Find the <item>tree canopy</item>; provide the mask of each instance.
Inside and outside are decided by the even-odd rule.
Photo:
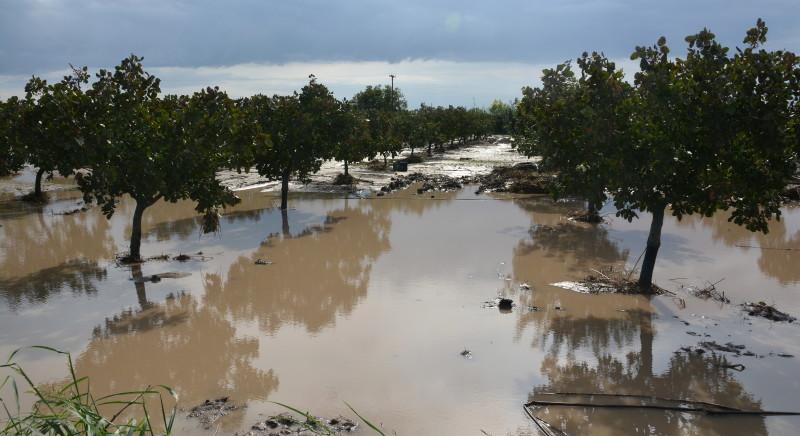
[[[281,209],[287,209],[289,183],[290,177],[295,176],[302,180],[306,180],[308,175],[318,171],[323,161],[332,157],[334,148],[339,141],[340,128],[336,124],[341,118],[342,106],[327,88],[311,76],[309,83],[298,92],[285,96],[274,96],[270,98],[263,96],[256,96],[251,99],[249,105],[259,119],[263,129],[270,134],[271,145],[267,147],[258,147],[254,153],[254,164],[259,174],[273,180],[282,180]]]
[[[541,89],[526,88],[520,105],[521,131],[520,150],[528,155],[541,154],[544,165],[559,172],[556,196],[577,195],[588,199],[590,204],[598,205],[609,195],[619,215],[631,221],[644,211],[654,215],[638,284],[649,291],[666,208],[676,217],[696,213],[709,216],[718,210],[731,210],[730,220],[755,231],[767,232],[769,220],[780,218],[781,193],[796,167],[800,135],[796,126],[797,103],[800,98],[800,76],[797,56],[791,52],[765,50],[767,27],[761,19],[747,34],[744,49],[738,49],[732,57],[707,29],[686,38],[688,46],[686,58],[672,58],[663,37],[652,47],[637,47],[631,58],[640,62],[632,86],[624,81],[622,73],[601,53],[585,54],[577,61],[581,74],[577,79],[568,63],[544,71]]]
[[[204,231],[216,230],[218,224],[216,209],[239,201],[234,194],[217,181],[215,175],[218,168],[229,166],[231,161],[227,146],[236,141],[265,141],[265,137],[240,134],[251,131],[242,128],[232,100],[216,88],[208,88],[189,96],[160,96],[160,80],[144,71],[139,57],[133,55],[123,60],[113,71],[100,70],[95,81],[87,92],[89,99],[83,135],[89,164],[86,172],[79,175],[78,183],[87,201],[96,200],[108,218],[112,215],[121,196],[129,195],[136,201],[129,256],[131,260],[140,260],[141,220],[144,210],[158,200],[175,201],[188,198],[197,202],[196,210],[204,214]]]

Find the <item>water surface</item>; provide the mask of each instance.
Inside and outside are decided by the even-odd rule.
[[[225,212],[219,234],[203,236],[192,203],[159,203],[145,211],[142,249],[144,256],[191,254],[189,262],[151,260],[139,266],[117,266],[113,257],[126,249],[133,204],[125,200],[109,221],[96,208],[68,215],[60,213],[82,207],[74,191],[54,192],[52,204],[34,208],[10,199],[0,205],[0,356],[26,345],[46,344],[72,353],[79,375],[88,375],[98,393],[137,389],[161,383],[176,388],[182,409],[224,395],[249,407],[220,421],[222,434],[244,429],[278,408],[269,401],[285,402],[326,417],[347,413],[343,400],[396,434],[537,434],[521,406],[540,392],[595,392],[640,394],[708,401],[743,408],[800,411],[800,359],[777,357],[778,352],[800,356],[799,326],[748,318],[736,304],[761,300],[800,315],[800,259],[800,229],[800,210],[789,209],[768,235],[754,235],[726,221],[726,217],[667,219],[655,279],[682,298],[578,294],[549,284],[581,278],[595,269],[633,265],[644,247],[649,219],[629,223],[613,218],[600,227],[571,223],[563,215],[579,205],[538,198],[505,198],[473,195],[474,188],[459,192],[415,195],[413,190],[382,198],[362,199],[312,195],[293,197],[289,212],[281,215],[271,194],[244,190],[242,204]],[[539,416],[572,434],[798,434],[800,419],[783,417],[714,418],[657,411],[620,412],[616,410],[553,407],[539,411]],[[62,359],[47,353],[27,352],[20,359],[35,379],[56,382],[67,376]],[[681,351],[703,340],[741,344],[764,358]],[[732,304],[701,301],[679,287],[719,281]],[[484,305],[499,294],[516,300],[511,314]],[[179,434],[210,434],[191,421],[181,420]],[[722,367],[722,358],[746,365],[742,373]],[[161,273],[178,273],[155,282],[144,279]]]

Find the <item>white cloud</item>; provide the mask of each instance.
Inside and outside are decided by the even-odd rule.
[[[410,59],[395,63],[376,61],[332,62],[313,62],[277,64],[248,63],[229,66],[179,67],[163,67],[145,68],[151,73],[161,78],[162,90],[166,93],[191,93],[207,86],[218,86],[236,98],[256,94],[287,94],[302,87],[308,80],[309,74],[314,74],[320,82],[326,85],[340,98],[348,98],[367,85],[389,84],[389,74],[396,74],[395,85],[401,89],[412,107],[416,107],[421,102],[438,105],[488,106],[493,99],[510,100],[520,96],[522,86],[538,86],[542,69],[553,66],[519,62],[465,62],[434,60]],[[0,76],[0,96],[21,95],[27,76]],[[48,80],[58,80],[67,71],[56,71],[41,75]],[[628,72],[636,66],[631,61],[623,60],[617,63]]]

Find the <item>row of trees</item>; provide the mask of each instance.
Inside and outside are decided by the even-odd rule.
[[[26,84],[24,97],[0,101],[0,175],[13,173],[28,163],[37,169],[33,198],[42,199],[42,180],[56,172],[65,176],[74,174],[86,200],[96,202],[108,218],[113,214],[120,198],[128,194],[135,202],[129,260],[140,260],[141,223],[144,210],[159,200],[193,199],[204,218],[204,232],[214,231],[218,224],[218,210],[239,200],[215,178],[219,169],[255,170],[267,179],[282,181],[281,208],[286,210],[290,178],[305,180],[329,159],[344,161],[347,176],[350,163],[381,156],[397,156],[407,146],[413,151],[426,146],[429,153],[445,144],[484,136],[492,131],[492,115],[480,109],[424,106],[410,111],[400,89],[372,85],[348,100],[339,100],[312,76],[304,88],[289,95],[263,96],[233,99],[217,88],[207,88],[190,95],[162,95],[159,79],[143,70],[141,58],[131,54],[113,70],[100,70],[91,81],[87,68],[75,69],[56,84],[34,77]]]
[[[780,219],[781,195],[787,181],[795,174],[800,150],[800,60],[793,52],[765,50],[767,26],[759,19],[756,26],[747,32],[743,47],[732,51],[719,43],[708,29],[686,38],[688,48],[684,58],[673,58],[663,37],[652,47],[637,47],[631,57],[640,63],[632,84],[626,81],[621,70],[601,53],[583,54],[577,61],[577,75],[569,62],[544,71],[540,88],[525,88],[518,109],[518,142],[521,153],[542,156],[542,165],[558,173],[555,196],[582,196],[595,211],[610,198],[619,216],[631,220],[644,211],[653,215],[639,280],[642,290],[652,290],[652,278],[666,210],[678,218],[695,213],[710,216],[719,210],[731,210],[730,220],[751,230],[767,232],[770,219]]]

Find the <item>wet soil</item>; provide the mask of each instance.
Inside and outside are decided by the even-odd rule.
[[[222,213],[217,235],[201,235],[202,220],[189,202],[155,204],[144,215],[142,255],[162,259],[135,265],[117,265],[114,255],[126,249],[133,203],[125,199],[110,221],[95,208],[68,216],[51,212],[78,208],[76,195],[57,192],[45,208],[30,208],[18,201],[0,202],[0,356],[21,346],[44,343],[73,353],[78,376],[90,376],[97,395],[161,384],[174,387],[179,396],[178,434],[243,434],[285,410],[271,402],[283,402],[322,417],[351,416],[344,401],[392,434],[536,434],[536,428],[521,406],[541,392],[625,393],[712,402],[743,409],[800,410],[800,358],[800,339],[797,323],[771,321],[741,310],[745,302],[763,301],[794,317],[800,313],[800,209],[788,208],[767,235],[752,234],[727,222],[727,216],[667,220],[654,280],[674,294],[651,297],[605,293],[590,295],[556,287],[552,283],[582,280],[595,269],[603,272],[632,266],[644,246],[650,218],[632,222],[612,218],[597,226],[571,221],[566,215],[580,204],[505,193],[475,195],[478,185],[466,185],[460,190],[417,194],[418,182],[380,197],[344,198],[337,194],[312,193],[293,195],[287,215],[274,208],[276,196],[259,188],[240,192],[242,203]],[[712,417],[654,410],[613,411],[590,408],[551,407],[536,413],[566,434],[616,435],[643,432],[660,435],[704,434],[795,435],[800,426],[795,417]],[[67,376],[63,358],[32,352],[19,356],[34,379],[57,382]],[[217,419],[209,430],[188,415],[190,408],[221,396],[244,407]],[[692,296],[689,285],[721,280],[729,305]],[[483,307],[488,298],[512,300],[510,311]],[[193,252],[190,260],[173,259]],[[163,280],[136,280],[156,276]]]

